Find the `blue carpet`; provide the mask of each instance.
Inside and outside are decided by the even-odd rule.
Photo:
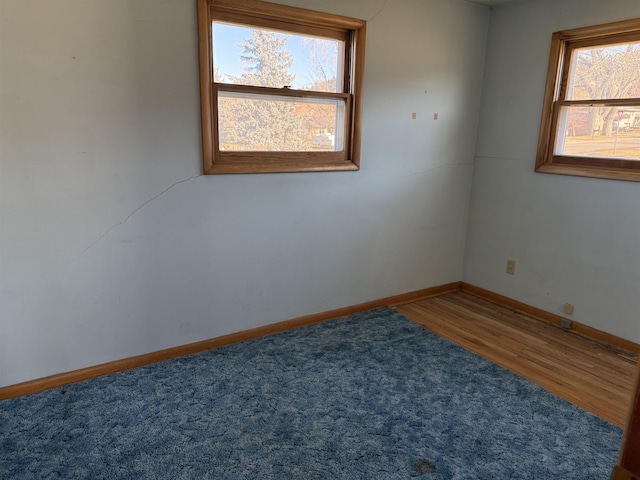
[[[384,308],[117,374],[0,402],[0,479],[352,479],[540,479],[569,480],[607,479],[615,464],[622,430],[564,401],[529,382],[429,332],[390,309]]]

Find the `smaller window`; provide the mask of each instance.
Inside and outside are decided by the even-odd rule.
[[[536,165],[536,171],[541,172],[635,181],[640,181],[640,19],[559,32],[553,34]]]
[[[254,173],[347,170],[359,170],[360,135],[365,31],[366,22],[360,20],[254,0],[198,0],[202,130],[204,173]]]

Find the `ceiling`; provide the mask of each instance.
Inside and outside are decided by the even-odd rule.
[[[510,2],[515,0],[467,0],[473,3],[475,3],[488,6],[493,6]]]

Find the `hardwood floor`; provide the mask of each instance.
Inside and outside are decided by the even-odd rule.
[[[464,292],[456,292],[394,307],[399,312],[433,332],[536,383],[547,390],[584,409],[620,427],[625,425],[636,375],[637,355],[601,344],[573,333],[499,306]]]

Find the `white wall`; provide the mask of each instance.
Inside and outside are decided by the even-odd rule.
[[[463,280],[557,314],[562,314],[562,306],[567,302],[575,305],[574,319],[591,326],[640,343],[640,187],[637,183],[533,173],[551,36],[554,31],[640,17],[640,2],[636,0],[529,0],[505,5],[492,10],[472,194]],[[516,276],[505,274],[506,258],[517,260]]]
[[[0,386],[11,384],[386,296],[460,280],[489,9],[454,0],[307,0],[288,3],[372,20],[368,28],[362,171],[345,173],[201,176],[195,0],[0,0]]]

